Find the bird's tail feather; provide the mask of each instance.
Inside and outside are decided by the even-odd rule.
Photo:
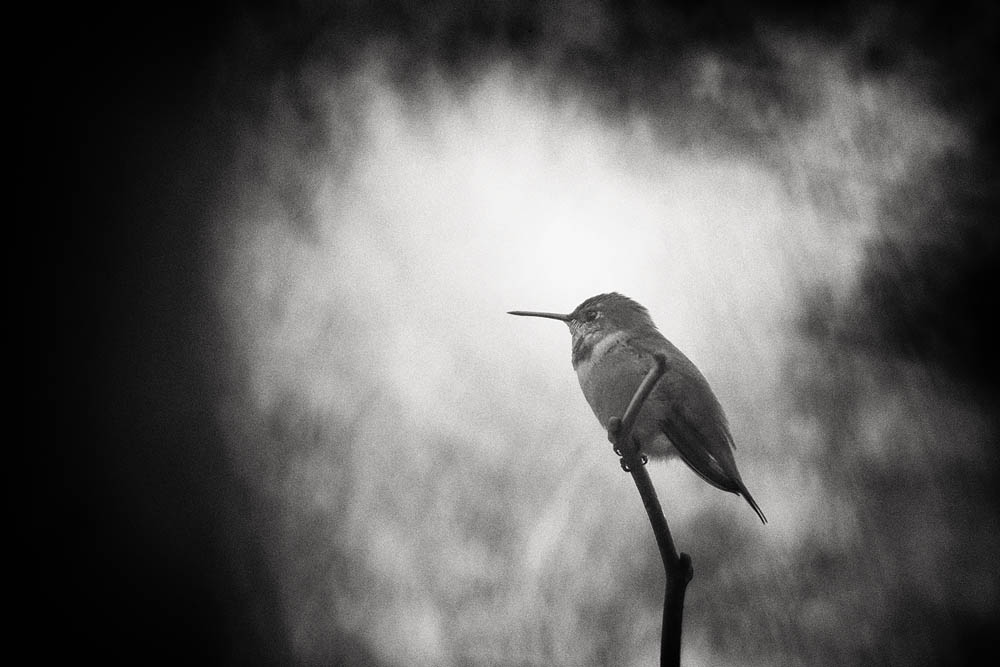
[[[729,448],[721,452],[729,465],[724,465],[704,447],[698,444],[699,438],[704,441],[704,436],[700,436],[684,423],[664,420],[661,424],[662,429],[682,459],[690,468],[711,485],[722,490],[742,495],[757,514],[763,523],[767,524],[767,519],[739,476]],[[733,442],[727,430],[722,431],[728,442]]]
[[[742,495],[759,517],[763,524],[767,524],[767,519],[757,503],[744,484],[740,480],[739,485],[739,489],[738,493]]]

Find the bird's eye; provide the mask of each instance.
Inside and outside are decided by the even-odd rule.
[[[598,312],[594,310],[589,310],[584,313],[584,321],[589,322],[594,321],[598,316]]]

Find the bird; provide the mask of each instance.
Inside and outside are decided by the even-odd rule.
[[[622,417],[633,395],[654,363],[654,354],[659,353],[666,358],[666,369],[639,412],[631,433],[641,452],[651,458],[669,459],[677,456],[704,480],[716,488],[742,496],[766,525],[767,519],[743,481],[736,464],[734,453],[735,444],[723,409],[703,374],[679,349],[660,333],[644,306],[616,291],[589,297],[568,314],[531,311],[507,311],[512,315],[556,319],[567,323],[572,337],[572,362],[584,395],[602,427],[607,431],[611,418]]]

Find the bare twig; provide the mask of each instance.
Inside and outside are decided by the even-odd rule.
[[[651,524],[665,570],[666,582],[661,640],[661,666],[679,666],[684,599],[687,585],[694,574],[690,557],[685,553],[678,554],[651,480],[645,467],[646,459],[639,450],[639,444],[631,436],[631,431],[639,411],[655,385],[666,371],[666,357],[658,352],[654,357],[655,365],[647,374],[633,396],[622,418],[611,418],[608,428],[609,439],[622,459],[622,467],[631,474],[639,492]]]

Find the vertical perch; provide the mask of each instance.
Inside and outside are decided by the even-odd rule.
[[[631,474],[642,499],[656,540],[665,572],[666,579],[661,641],[660,666],[679,666],[684,600],[687,585],[694,574],[690,557],[685,553],[678,554],[651,480],[645,467],[646,459],[638,449],[638,444],[630,436],[636,416],[655,385],[666,371],[666,357],[658,352],[654,355],[655,365],[649,371],[636,391],[622,418],[611,418],[608,428],[609,439],[620,456],[622,468]]]

